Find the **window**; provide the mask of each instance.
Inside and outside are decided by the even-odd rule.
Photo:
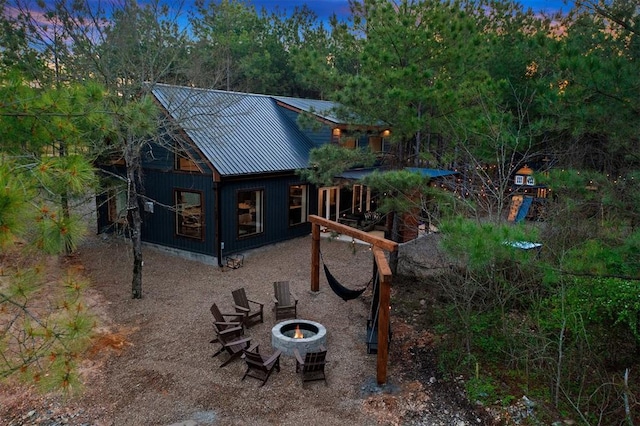
[[[527,176],[526,180],[526,184],[530,186],[534,186],[535,184],[535,180],[533,176]]]
[[[371,211],[372,205],[371,194],[371,190],[369,187],[359,184],[354,184],[352,190],[352,203],[351,214],[359,214]]]
[[[520,175],[516,175],[515,180],[515,184],[518,185],[523,185],[524,181],[524,177]]]
[[[340,141],[340,145],[344,148],[350,149],[354,149],[356,148],[356,144],[357,142],[355,137],[349,136],[347,137],[343,137]]]
[[[341,135],[341,129],[339,128],[335,128],[332,130],[332,134],[331,143],[338,144],[339,144]]]
[[[190,157],[187,151],[183,148],[176,144],[175,149],[175,169],[182,171],[188,171],[201,172],[199,167]]]
[[[263,190],[253,190],[249,191],[239,191],[237,197],[238,201],[237,206],[238,236],[243,237],[254,235],[263,232],[263,214],[264,216]]]
[[[375,153],[382,152],[383,147],[382,142],[382,138],[378,136],[370,136],[368,141],[370,150]]]
[[[108,219],[110,223],[114,223],[125,224],[127,220],[127,198],[126,187],[122,187],[109,190],[108,195]]]
[[[177,163],[176,168],[177,170],[186,171],[196,171],[196,172],[200,171],[196,163],[190,159],[181,156],[177,156]]]
[[[198,192],[179,190],[175,190],[176,221],[176,231],[178,235],[194,238],[203,239],[204,219],[204,215],[202,201],[202,194]]]
[[[300,224],[306,222],[308,217],[307,185],[294,185],[289,187],[289,226]]]

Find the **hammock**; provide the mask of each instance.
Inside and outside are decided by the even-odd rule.
[[[330,272],[326,265],[323,262],[323,266],[327,280],[330,286],[335,293],[345,301],[351,300],[356,298],[360,296],[367,288],[369,284],[363,288],[358,290],[349,289],[345,287],[340,283],[337,280]]]

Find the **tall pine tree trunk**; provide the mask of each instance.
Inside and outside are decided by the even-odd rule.
[[[140,158],[134,139],[129,136],[125,150],[126,169],[128,184],[128,214],[131,236],[133,255],[132,297],[136,299],[142,298],[142,274],[143,260],[141,234],[141,226],[142,220],[140,212],[139,194],[140,166]]]

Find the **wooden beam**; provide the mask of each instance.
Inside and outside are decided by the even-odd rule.
[[[396,252],[398,245],[398,243],[387,239],[376,236],[352,227],[330,220],[321,217],[316,215],[309,215],[309,221],[313,224],[324,226],[341,234],[343,234],[371,244],[374,246],[390,252]]]
[[[389,332],[390,316],[390,293],[392,274],[384,251],[397,251],[398,244],[392,241],[372,235],[354,228],[314,215],[310,215],[309,219],[312,224],[311,279],[311,291],[319,292],[320,238],[320,226],[324,226],[331,230],[359,239],[373,245],[373,251],[374,261],[378,271],[379,283],[378,329],[377,352],[377,381],[379,385],[386,383],[387,377]]]
[[[393,276],[387,259],[384,251],[379,248],[374,247],[373,250],[374,259],[376,262],[378,268],[378,272],[383,276],[389,276],[387,277]]]
[[[377,247],[373,247],[374,258],[378,268],[379,286],[378,326],[377,353],[377,381],[378,385],[386,383],[387,377],[388,355],[389,330],[390,320],[390,291],[392,274],[385,255],[383,251]]]
[[[320,266],[319,268],[320,242],[320,225],[316,224],[312,224],[312,239],[311,262],[311,291],[315,292],[319,292],[319,274]]]

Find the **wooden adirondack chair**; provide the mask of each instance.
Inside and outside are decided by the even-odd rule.
[[[214,322],[213,323],[216,329],[221,331],[230,328],[241,327],[243,322],[243,314],[237,313],[222,313],[216,303],[213,303],[210,308],[211,313],[214,318]]]
[[[288,318],[297,318],[297,305],[298,301],[297,296],[290,291],[289,282],[287,281],[279,281],[273,283],[274,287],[274,298],[276,320]]]
[[[228,355],[227,359],[221,363],[220,368],[224,367],[235,359],[239,358],[243,355],[243,351],[250,347],[251,337],[242,338],[238,338],[237,336],[226,335],[225,333],[219,333],[217,339],[217,341],[222,345],[221,349],[215,356],[225,351]]]
[[[247,369],[242,379],[243,380],[248,376],[261,380],[262,382],[261,387],[265,384],[274,369],[280,372],[280,367],[279,360],[281,355],[281,351],[277,350],[270,355],[266,355],[260,354],[257,346],[249,349],[245,349],[243,356],[247,365]]]
[[[213,325],[215,334],[210,343],[221,343],[218,338],[219,334],[225,334],[230,337],[238,337],[244,335],[244,330],[242,320],[242,315],[237,313],[229,314],[225,314],[220,311],[216,303],[213,303],[210,308],[211,313],[214,318]],[[216,356],[224,351],[224,347],[222,347],[212,356]],[[227,320],[226,317],[230,318],[231,322]]]
[[[232,294],[234,301],[234,306],[237,313],[243,314],[243,323],[248,328],[258,323],[263,323],[263,311],[264,303],[257,301],[248,299],[244,288],[240,288],[233,291]],[[253,305],[254,310],[250,309]]]
[[[311,352],[307,352],[303,359],[297,348],[294,348],[294,353],[296,360],[296,373],[301,373],[302,382],[313,381],[324,380],[326,385],[327,383],[325,374],[326,356],[327,350],[321,346],[319,351]]]

